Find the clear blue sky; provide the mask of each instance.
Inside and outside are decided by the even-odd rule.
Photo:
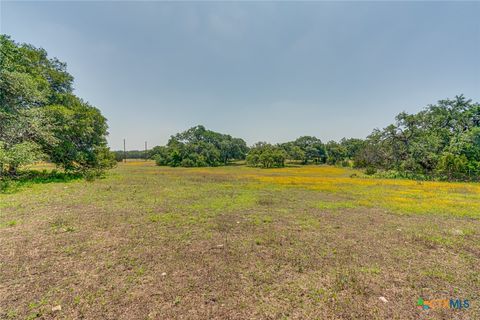
[[[9,2],[1,1],[1,33],[10,35],[14,40],[45,48],[49,54],[67,62],[69,71],[75,78],[76,93],[100,109],[108,119],[110,130],[109,144],[113,149],[120,149],[125,136],[128,149],[141,149],[145,140],[151,145],[165,144],[170,135],[200,123],[211,129],[244,138],[249,144],[260,140],[274,142],[288,141],[302,135],[314,135],[325,141],[345,137],[366,137],[373,128],[387,126],[400,111],[416,112],[429,103],[462,93],[476,101],[480,101],[480,2],[325,2],[283,3],[261,2],[234,3],[196,2]]]

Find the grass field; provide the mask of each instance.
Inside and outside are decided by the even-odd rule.
[[[157,167],[151,162],[127,162],[110,171],[106,178],[89,182],[78,180],[62,183],[32,184],[10,194],[0,194],[0,319],[103,319],[480,319],[480,184],[370,179],[351,169],[312,166],[265,170],[237,166],[195,169]],[[418,310],[416,303],[420,299],[468,298],[471,307],[461,310],[442,309]]]

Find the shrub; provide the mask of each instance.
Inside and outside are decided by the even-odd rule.
[[[373,175],[376,174],[377,170],[375,167],[371,166],[367,167],[365,170],[365,174],[369,175]]]

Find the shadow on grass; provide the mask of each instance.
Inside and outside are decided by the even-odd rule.
[[[292,168],[296,168],[305,167],[305,165],[303,165],[295,163],[288,163],[284,165],[286,166],[284,167]]]
[[[4,194],[16,192],[23,187],[34,184],[43,184],[50,183],[69,182],[75,180],[81,179],[83,177],[81,173],[66,172],[62,172],[55,170],[50,171],[44,170],[41,171],[37,170],[20,171],[17,176],[13,178],[0,178],[0,193],[4,193]]]
[[[240,161],[238,162],[228,162],[225,166],[237,167],[241,166],[245,166],[245,162],[244,161],[240,162]]]

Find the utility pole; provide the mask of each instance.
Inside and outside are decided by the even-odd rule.
[[[145,141],[145,161],[147,161],[147,141]]]
[[[123,139],[124,151],[124,161],[126,164],[126,144],[125,139]]]

